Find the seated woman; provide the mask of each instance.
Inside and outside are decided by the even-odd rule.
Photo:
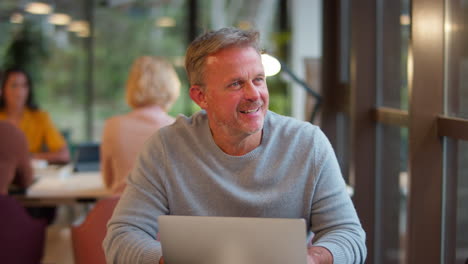
[[[18,68],[6,69],[2,83],[0,95],[0,120],[6,120],[18,127],[23,131],[27,138],[29,151],[33,158],[46,160],[51,163],[69,163],[70,155],[65,139],[53,124],[48,114],[44,111],[40,110],[34,101],[32,82],[29,76],[24,70]]]
[[[31,160],[29,155],[26,138],[22,132],[16,127],[10,123],[5,121],[0,121],[0,195],[7,195],[9,186],[13,183],[19,187],[24,188],[28,187],[33,181],[33,176],[31,164]]]
[[[100,154],[101,162],[101,170],[105,184],[114,194],[120,194],[124,189],[126,185],[126,178],[134,164],[134,162],[145,141],[160,128],[174,122],[174,118],[167,114],[168,110],[179,96],[180,82],[176,72],[170,63],[160,58],[144,56],[139,58],[134,62],[130,72],[126,87],[126,96],[127,104],[132,108],[131,112],[108,119],[105,123],[102,139]]]

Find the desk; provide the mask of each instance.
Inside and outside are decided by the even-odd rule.
[[[40,206],[64,204],[73,204],[79,202],[93,202],[100,198],[103,198],[112,195],[105,187],[100,172],[83,172],[73,173],[70,168],[66,166],[58,169],[52,169],[37,171],[35,173],[37,177],[36,182],[29,187],[23,195],[15,195],[17,199],[25,205],[30,206]]]

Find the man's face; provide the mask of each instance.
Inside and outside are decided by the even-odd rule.
[[[252,47],[232,47],[220,51],[208,57],[205,64],[205,84],[204,88],[200,88],[199,99],[194,99],[202,109],[205,109],[208,115],[211,130],[213,134],[224,137],[238,138],[241,139],[261,132],[268,107],[269,97],[264,71],[260,55]]]

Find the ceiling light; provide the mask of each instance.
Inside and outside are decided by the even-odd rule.
[[[175,19],[171,17],[164,16],[157,19],[155,24],[159,27],[173,27],[177,24],[176,23]]]
[[[18,13],[14,13],[10,18],[10,22],[12,23],[16,23],[18,24],[22,23],[24,19],[23,15]]]
[[[87,21],[83,20],[76,20],[78,21],[73,21],[69,24],[68,29],[69,31],[74,32],[75,32],[77,36],[82,37],[89,37],[90,33],[89,24]]]
[[[48,20],[51,24],[60,25],[67,25],[70,23],[71,19],[69,15],[60,13],[55,13],[50,16]]]
[[[28,4],[27,3],[25,10],[30,13],[35,14],[47,14],[51,13],[52,9],[53,8],[49,5],[44,3],[38,2],[32,2]]]
[[[261,57],[263,66],[264,66],[265,75],[268,76],[273,76],[277,74],[281,69],[281,63],[274,57],[270,55],[266,54],[262,54]]]
[[[78,21],[73,21],[69,24],[68,29],[69,31],[74,32],[79,32],[87,30],[89,31],[89,27],[88,22],[87,22],[83,20],[76,20]]]
[[[84,38],[89,37],[90,33],[89,34],[89,30],[83,30],[85,31],[81,31],[76,33],[78,35],[76,36],[82,37]]]

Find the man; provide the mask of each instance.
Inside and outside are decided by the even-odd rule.
[[[127,187],[108,225],[108,231],[104,244],[108,263],[164,263],[160,243],[156,241],[158,230],[157,216],[164,214],[183,215],[300,218],[305,218],[309,231],[315,234],[312,245],[308,250],[308,263],[363,263],[366,256],[365,235],[347,192],[331,145],[318,127],[268,111],[268,91],[258,45],[258,32],[227,28],[207,33],[194,40],[188,48],[186,56],[186,68],[190,84],[190,96],[203,110],[190,117],[179,117],[173,125],[161,129],[149,140],[129,178]]]

